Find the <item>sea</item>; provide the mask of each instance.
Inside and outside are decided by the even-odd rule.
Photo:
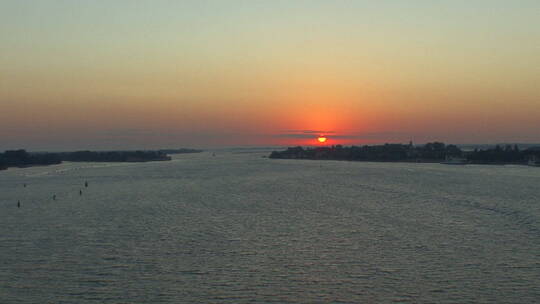
[[[223,150],[215,153],[176,154],[171,161],[140,163],[65,163],[52,166],[8,169],[0,172],[0,303],[376,303],[540,303],[540,168],[514,165],[476,165],[454,166],[430,163],[391,163],[268,159],[268,151]]]

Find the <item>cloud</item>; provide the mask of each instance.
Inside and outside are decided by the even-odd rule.
[[[331,131],[315,130],[286,130],[282,132],[294,134],[318,134],[316,135],[323,134],[331,134],[335,133],[335,131]]]
[[[410,137],[410,134],[401,132],[390,131],[382,132],[369,132],[338,133],[334,131],[301,130],[290,130],[274,135],[275,137],[304,139],[307,138],[312,138],[317,135],[322,134],[326,135],[330,138],[335,139],[364,140],[386,140],[400,138],[406,139],[406,138]]]
[[[335,131],[313,130],[305,129],[307,130],[285,130],[278,134],[275,134],[274,137],[295,138],[313,138],[314,136],[323,135],[333,134],[337,133]]]

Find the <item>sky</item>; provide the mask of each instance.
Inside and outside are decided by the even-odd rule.
[[[540,0],[485,0],[301,1],[251,1],[80,0],[0,0],[0,150],[23,148],[28,150],[137,149],[202,147],[316,145],[316,136],[327,135],[327,144],[370,144],[390,142],[408,142],[423,143],[436,140],[455,144],[540,141]]]

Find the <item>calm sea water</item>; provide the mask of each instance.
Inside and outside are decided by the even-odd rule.
[[[520,166],[448,166],[437,164],[378,163],[289,160],[273,160],[262,157],[265,153],[202,153],[176,156],[174,161],[134,164],[67,163],[61,165],[0,171],[0,303],[393,303],[540,303],[540,168]]]

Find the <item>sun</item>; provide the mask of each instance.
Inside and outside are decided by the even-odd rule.
[[[317,139],[319,143],[325,143],[327,141],[327,137],[321,135],[321,137],[320,135]]]

